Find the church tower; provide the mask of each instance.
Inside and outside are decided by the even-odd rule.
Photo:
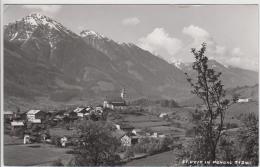
[[[125,93],[125,88],[123,88],[120,95],[121,95],[121,98],[125,100],[126,92]]]

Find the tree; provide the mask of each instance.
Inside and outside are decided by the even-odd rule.
[[[241,150],[241,154],[240,156],[242,160],[250,161],[254,164],[251,165],[258,165],[258,126],[258,119],[256,115],[252,113],[251,113],[247,115],[246,115],[243,121],[244,126],[242,128],[238,136],[240,149]]]
[[[104,121],[100,121],[82,120],[77,126],[80,144],[76,147],[75,147],[74,151],[79,153],[75,156],[74,165],[79,166],[95,166],[116,165],[119,161],[120,159],[116,152],[120,146],[120,142],[116,138],[112,136],[112,130],[111,125],[107,123]]]
[[[195,58],[195,62],[193,63],[192,67],[196,72],[196,76],[194,80],[186,73],[187,80],[190,84],[192,88],[191,92],[201,99],[203,101],[205,108],[201,110],[200,115],[200,120],[198,120],[195,129],[195,133],[196,137],[194,140],[194,145],[195,153],[197,158],[204,158],[202,160],[210,161],[212,165],[212,163],[216,158],[216,152],[217,148],[223,129],[224,124],[225,112],[230,105],[236,101],[236,98],[232,101],[225,98],[225,92],[223,88],[223,85],[220,79],[221,73],[217,73],[212,69],[208,67],[208,59],[205,55],[206,49],[206,43],[203,43],[201,49],[197,51],[194,47],[191,51]]]

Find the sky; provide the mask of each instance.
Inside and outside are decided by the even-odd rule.
[[[258,7],[257,5],[4,5],[4,25],[15,21],[35,12],[51,17],[76,33],[80,33],[84,29],[93,30],[110,38],[117,42],[133,43],[146,50],[147,50],[169,62],[190,62],[194,61],[194,57],[190,52],[191,48],[200,48],[202,42],[207,42],[207,50],[206,54],[210,59],[214,59],[224,64],[252,70],[258,71],[258,57],[259,53],[258,48],[258,32],[259,28]]]

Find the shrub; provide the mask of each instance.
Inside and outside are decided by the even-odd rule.
[[[188,137],[194,137],[195,135],[195,129],[193,128],[189,129],[187,129],[185,133],[185,136]]]
[[[64,166],[64,165],[61,161],[60,159],[57,160],[52,163],[52,166]]]
[[[134,149],[132,147],[128,147],[127,149],[126,147],[126,151],[124,155],[124,158],[129,159],[133,157],[134,157]]]
[[[23,138],[24,134],[24,129],[22,128],[15,128],[17,129],[13,129],[11,132],[11,135],[16,136],[20,138]]]
[[[149,138],[145,138],[137,144],[133,146],[133,149],[135,153],[146,153],[150,155],[151,155],[162,152],[169,150],[168,144],[170,143],[168,139]]]
[[[243,126],[240,131],[238,137],[239,144],[240,150],[240,155],[241,159],[252,162],[252,165],[258,165],[258,161],[259,143],[258,144],[259,138],[259,125],[258,116],[252,113],[250,113],[243,118]]]
[[[228,129],[238,128],[239,127],[238,124],[234,123],[227,123],[226,126],[227,130]]]
[[[93,121],[89,120],[89,121],[84,120],[80,122],[79,122],[77,126],[80,144],[78,146],[74,148],[74,150],[79,152],[80,153],[75,156],[75,160],[74,162],[76,166],[101,166],[115,165],[119,162],[120,158],[116,153],[117,150],[120,145],[120,141],[112,135],[111,125],[104,121]]]
[[[51,137],[51,143],[59,147],[61,146],[60,139],[60,137],[54,135],[52,136]]]

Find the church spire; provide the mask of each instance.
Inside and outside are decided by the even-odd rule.
[[[123,88],[121,92],[121,94],[120,94],[122,99],[125,99],[125,93],[126,95],[125,90],[125,88]]]

